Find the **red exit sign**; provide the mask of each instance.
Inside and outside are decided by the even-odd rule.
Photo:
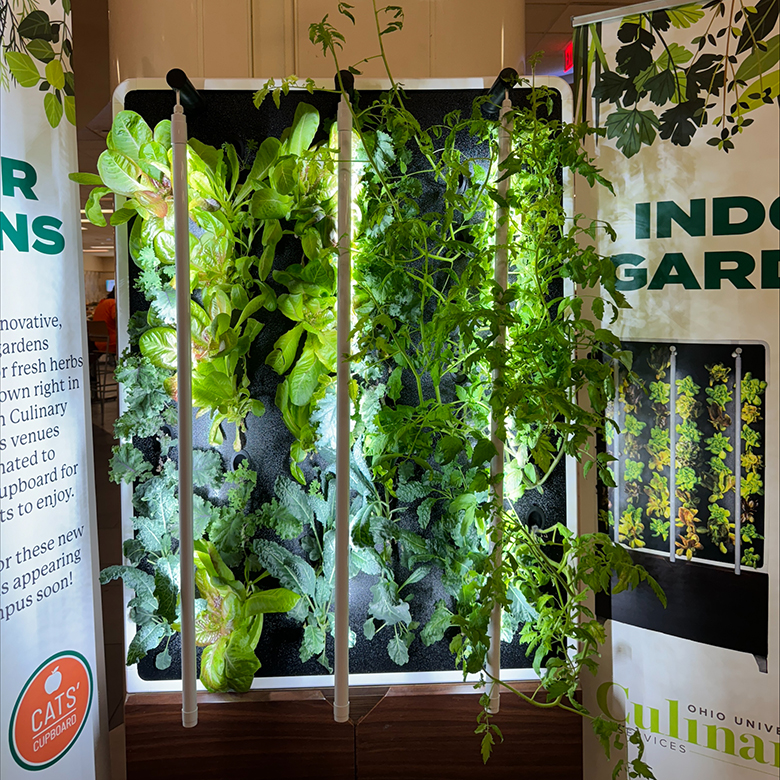
[[[573,49],[573,41],[569,41],[566,46],[564,50],[564,73],[568,73],[573,71],[574,66]]]

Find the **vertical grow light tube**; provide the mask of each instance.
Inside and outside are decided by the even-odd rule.
[[[334,718],[336,722],[346,722],[349,718],[349,606],[350,454],[351,446],[349,385],[350,381],[349,340],[351,325],[351,161],[352,116],[347,96],[342,96],[338,109],[338,264],[337,301],[337,408],[335,585]]]
[[[499,683],[501,664],[501,620],[502,610],[500,605],[494,605],[490,619],[489,630],[490,646],[487,658],[487,672],[495,681],[491,683],[489,691],[490,701],[488,711],[492,714],[498,713],[500,705],[500,687]],[[508,283],[508,236],[509,208],[500,205],[496,212],[496,248],[494,266],[494,278],[496,285],[505,291]],[[491,478],[501,477],[493,486],[497,507],[503,508],[504,495],[503,486],[504,458],[504,444],[498,433],[500,427],[494,414],[491,418],[491,439],[496,449],[496,453],[491,463]],[[506,114],[512,109],[512,103],[506,90],[505,96],[500,108],[498,137],[499,151],[499,165],[507,159],[511,150],[512,121],[506,118]],[[497,512],[494,522],[496,537],[494,552],[498,565],[501,561],[500,516]],[[498,194],[502,200],[506,201],[510,179],[506,177],[497,183]],[[506,326],[500,325],[495,343],[503,348],[506,343]],[[494,369],[494,383],[501,380],[501,369]]]
[[[736,418],[735,447],[735,465],[734,469],[735,475],[735,557],[734,570],[736,575],[741,575],[741,463],[742,447],[741,443],[742,417],[741,409],[742,403],[741,393],[742,373],[742,349],[737,347],[732,356],[735,360],[735,414]]]
[[[614,521],[613,538],[616,544],[620,543],[619,521],[620,515],[620,441],[621,437],[620,430],[620,423],[619,390],[620,383],[619,362],[616,358],[613,362],[614,392],[614,411],[615,421],[617,428],[614,433],[614,468],[615,486],[613,490],[614,503],[613,508],[613,517]]]
[[[669,536],[669,548],[670,562],[674,563],[676,559],[675,542],[676,512],[676,403],[677,399],[676,382],[676,373],[677,351],[675,346],[670,346],[670,461],[669,494],[670,519]]]
[[[197,725],[198,719],[194,614],[194,565],[192,455],[191,331],[190,316],[190,261],[187,168],[187,123],[180,101],[180,91],[176,91],[177,100],[171,120],[171,136],[173,156],[173,182],[176,291],[177,378],[178,394],[178,461],[179,538],[181,609],[182,725],[188,729]]]

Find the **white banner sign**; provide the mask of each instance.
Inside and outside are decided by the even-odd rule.
[[[29,777],[69,780],[107,777],[101,725],[105,720],[100,603],[96,593],[97,546],[78,188],[67,177],[78,168],[74,109],[70,1],[0,0],[0,383],[0,776],[5,780]]]
[[[610,222],[617,232],[617,243],[604,242],[599,249],[614,259],[620,284],[632,308],[622,313],[617,332],[634,355],[634,375],[619,378],[614,411],[622,430],[608,445],[614,455],[617,489],[609,490],[601,507],[602,528],[621,541],[663,586],[669,601],[666,609],[645,589],[604,600],[597,608],[609,631],[606,652],[597,680],[583,680],[588,708],[640,731],[646,759],[658,779],[754,780],[761,775],[778,778],[780,763],[779,485],[780,451],[780,240],[778,3],[762,0],[754,5],[706,2],[664,9],[650,2],[605,21],[575,20],[590,118],[606,130],[595,151],[605,176],[614,183],[616,197],[579,188],[577,210]],[[585,755],[586,780],[609,780],[612,771],[592,736]]]

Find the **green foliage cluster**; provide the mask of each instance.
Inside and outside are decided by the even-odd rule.
[[[213,450],[193,451],[193,485],[215,495],[213,500],[197,493],[193,498],[193,528],[196,541],[196,584],[201,597],[196,604],[196,643],[205,648],[201,660],[201,681],[211,691],[248,690],[259,665],[255,652],[262,630],[262,614],[287,611],[297,604],[299,594],[283,588],[260,590],[259,583],[268,576],[256,559],[244,558],[244,582],[237,580],[225,561],[235,564],[240,558],[231,547],[230,531],[247,524],[246,505],[257,476],[242,465],[234,472],[224,475],[221,455]],[[175,632],[180,630],[179,556],[175,549],[178,530],[178,470],[169,452],[178,442],[162,435],[160,457],[155,469],[131,443],[122,444],[112,462],[112,479],[134,484],[133,505],[134,538],[124,541],[123,552],[128,564],[107,567],[100,574],[101,584],[119,578],[136,594],[128,604],[131,618],[138,628],[128,650],[127,664],[135,664],[164,641],[166,646],[154,657],[157,669],[167,669],[171,662],[168,645]],[[219,492],[227,492],[227,502],[217,501]]]
[[[619,398],[624,416],[624,444],[622,450],[619,528],[621,542],[632,548],[654,544],[644,536],[648,530],[655,537],[667,543],[671,527],[675,529],[674,541],[677,554],[689,560],[701,555],[717,558],[727,556],[733,559],[736,530],[735,514],[741,512],[740,534],[743,545],[742,565],[761,566],[761,556],[754,543],[762,539],[757,522],[763,486],[762,436],[759,425],[762,419],[762,404],[766,383],[747,372],[742,379],[740,414],[742,419],[741,496],[735,496],[734,435],[735,426],[729,413],[735,401],[735,380],[732,368],[717,362],[704,365],[709,380],[703,388],[691,376],[679,374],[680,358],[676,380],[676,402],[675,487],[678,510],[671,526],[668,475],[671,455],[669,425],[670,383],[663,381],[669,372],[671,351],[667,345],[651,345],[646,354],[647,369],[657,380],[647,382],[654,424],[646,431],[647,414],[637,412],[642,404],[626,390],[633,386],[628,377],[621,382]],[[649,466],[650,481],[641,483],[645,465]],[[645,381],[640,377],[633,382],[638,386]]]
[[[35,87],[43,94],[43,104],[45,115],[52,128],[58,127],[63,117],[72,125],[76,125],[75,98],[71,12],[71,0],[62,0],[62,19],[52,18],[49,13],[26,0],[5,1],[0,9],[0,41],[3,41],[0,62],[0,89],[9,90],[12,81],[25,89]]]
[[[218,150],[192,139],[187,147],[189,211],[196,235],[191,235],[191,291],[200,293],[191,302],[191,334],[193,364],[192,403],[211,418],[210,445],[222,444],[224,423],[235,427],[234,448],[240,450],[246,415],[262,416],[265,406],[250,394],[246,363],[251,346],[264,325],[256,318],[260,311],[279,309],[295,324],[278,339],[267,361],[276,372],[286,376],[275,398],[287,426],[299,441],[292,452],[295,478],[304,481],[297,464],[313,446],[313,430],[308,421],[317,399],[323,396],[335,370],[334,272],[332,264],[335,200],[334,161],[330,146],[312,143],[320,123],[316,109],[302,102],[283,141],[269,137],[257,146],[252,164],[241,160],[232,144]],[[158,368],[170,372],[164,385],[173,399],[177,396],[175,309],[171,127],[165,119],[152,131],[138,114],[124,110],[117,115],[98,163],[98,174],[71,174],[80,184],[95,184],[84,211],[96,225],[105,225],[99,199],[111,192],[126,199],[122,208],[110,217],[115,226],[135,218],[130,235],[130,253],[141,272],[136,285],[150,303],[146,324],[138,321],[135,333],[141,354]],[[286,233],[300,238],[304,254],[301,263],[282,271],[272,271],[276,246]],[[271,277],[290,291],[277,297],[267,282]],[[259,255],[252,254],[257,239],[263,243]],[[305,333],[303,352],[297,357],[298,345]]]
[[[531,696],[532,703],[567,706],[583,713],[575,695],[580,671],[594,669],[603,631],[584,603],[582,590],[608,590],[613,569],[622,586],[633,587],[646,575],[605,535],[574,537],[560,524],[547,531],[530,530],[510,503],[528,491],[541,488],[562,458],[571,455],[610,482],[609,455],[589,452],[588,438],[604,425],[603,414],[613,393],[612,359],[630,368],[630,357],[610,331],[585,317],[582,303],[588,297],[597,320],[613,321],[625,302],[615,288],[614,270],[590,246],[597,230],[609,228],[564,214],[560,166],[582,176],[591,184],[608,185],[580,150],[589,128],[550,120],[551,96],[542,89],[533,89],[529,107],[512,109],[503,121],[512,127],[511,153],[498,164],[496,123],[483,119],[477,105],[469,118],[453,111],[437,126],[423,129],[406,107],[404,92],[396,85],[388,68],[392,89],[371,107],[351,110],[358,139],[360,215],[354,237],[355,361],[359,361],[356,430],[380,496],[387,506],[416,508],[418,530],[399,529],[391,514],[381,531],[401,547],[401,565],[413,576],[438,567],[449,600],[439,603],[420,636],[425,644],[456,627],[450,648],[464,672],[482,673],[489,644],[488,623],[494,603],[503,607],[505,637],[522,621],[521,639],[532,652],[547,700]],[[490,413],[507,454],[504,504],[496,500],[489,463],[496,451],[484,434]],[[494,283],[493,260],[496,251],[497,205],[508,234],[509,285],[505,291]],[[337,71],[344,35],[326,19],[311,28],[311,38],[332,60]],[[380,57],[387,67],[383,38],[403,23],[402,9],[374,7]],[[426,213],[418,201],[426,178],[440,187],[441,207]],[[484,711],[478,725],[485,760],[500,733]],[[385,628],[374,614],[364,627],[367,636]],[[470,157],[457,140],[466,136],[479,151]],[[490,551],[499,531],[504,548],[501,560]],[[572,656],[556,652],[574,640],[581,644]],[[403,657],[403,632],[389,640]],[[587,391],[591,409],[578,406],[578,392]],[[341,3],[340,13],[353,22],[350,4]],[[497,186],[497,179],[509,182],[506,195]],[[352,542],[362,541],[356,526]],[[606,736],[611,727],[596,724]],[[384,550],[384,537],[373,544]],[[411,161],[423,159],[422,170]]]
[[[764,380],[755,379],[748,371],[742,379],[741,390],[741,402],[743,423],[741,436],[743,444],[743,451],[740,465],[744,471],[741,483],[741,495],[737,497],[741,507],[741,534],[744,544],[742,558],[742,565],[757,568],[761,563],[761,559],[752,544],[753,540],[763,538],[755,528],[755,512],[758,506],[759,496],[763,495],[763,481],[761,475],[763,459],[756,451],[760,449],[762,445],[760,433],[748,424],[761,419],[760,409],[767,384]]]
[[[710,423],[716,431],[713,435],[705,439],[705,449],[712,454],[709,461],[709,471],[704,473],[703,483],[710,491],[707,508],[709,516],[706,522],[697,529],[700,534],[707,534],[712,542],[724,555],[728,553],[728,544],[733,545],[735,540],[735,523],[731,521],[732,513],[720,503],[734,487],[735,481],[733,470],[726,465],[726,458],[733,449],[729,436],[723,434],[731,425],[731,418],[726,412],[726,405],[732,401],[733,384],[729,383],[730,369],[720,364],[707,367],[710,378],[710,386],[705,389],[708,405]]]
[[[602,533],[575,537],[561,522],[546,530],[529,529],[513,508],[516,499],[543,486],[563,458],[572,457],[611,482],[608,456],[588,449],[613,393],[612,361],[630,369],[631,354],[582,308],[587,297],[598,321],[614,321],[625,301],[615,287],[615,266],[592,248],[597,231],[612,229],[563,212],[562,167],[595,185],[610,186],[580,149],[589,127],[552,121],[552,95],[534,88],[529,106],[511,109],[512,153],[498,164],[497,124],[482,117],[478,103],[470,117],[453,112],[438,125],[424,129],[406,107],[403,89],[394,87],[368,108],[352,105],[358,218],[353,243],[355,328],[350,573],[374,577],[363,637],[381,642],[396,665],[406,664],[413,641],[431,645],[446,638],[457,665],[466,673],[483,674],[489,645],[488,624],[495,604],[503,610],[502,637],[509,642],[518,630],[543,684],[529,702],[543,706],[564,706],[591,717],[577,700],[580,673],[595,670],[604,630],[586,604],[586,594],[655,584],[624,550]],[[254,472],[244,466],[224,477],[218,452],[200,455],[196,502],[198,588],[207,685],[244,689],[265,611],[287,611],[301,626],[300,658],[330,668],[325,639],[333,630],[335,405],[332,377],[336,363],[333,210],[334,146],[313,143],[320,117],[303,102],[283,140],[263,140],[250,167],[228,144],[220,150],[190,142],[190,216],[202,233],[193,240],[192,307],[193,401],[212,420],[210,444],[222,443],[221,425],[234,424],[238,449],[246,415],[263,413],[249,393],[246,363],[262,325],[256,314],[277,308],[292,324],[262,359],[283,378],[275,400],[293,436],[289,474],[276,481],[272,501],[253,509]],[[152,501],[154,510],[137,505],[138,527],[125,552],[132,564],[103,574],[133,582],[157,569],[171,550],[176,492],[170,439],[160,432],[175,399],[169,126],[162,123],[152,132],[138,116],[123,112],[116,119],[89,214],[105,188],[129,198],[113,222],[134,218],[130,246],[150,310],[132,323],[136,349],[123,357],[121,370],[145,383],[132,397],[121,431],[129,435],[137,423],[150,436],[156,421],[159,463],[148,462],[126,439],[114,455],[114,477],[135,483],[136,502]],[[166,594],[152,590],[143,619],[153,625],[133,661],[177,630],[169,577]],[[504,291],[493,280],[497,206],[506,209],[510,283]],[[497,450],[486,434],[491,415],[506,446],[505,503],[497,500],[490,464]],[[302,262],[272,272],[275,247],[286,233],[301,240]],[[430,609],[412,598],[411,586],[430,576],[439,576],[446,595]],[[337,65],[343,35],[325,19],[310,34]],[[385,59],[383,36],[401,27],[404,14],[394,6],[375,10],[380,54]],[[420,203],[424,178],[436,182],[443,205],[429,212]],[[489,754],[497,729],[485,712],[480,721],[484,756]],[[596,718],[594,728],[609,744],[619,744],[620,728]],[[294,82],[287,79],[279,88],[267,84],[255,97],[281,99]],[[276,296],[266,282],[269,275],[288,292]],[[270,575],[281,587],[268,591],[257,586]],[[152,512],[159,543],[145,535]],[[589,394],[589,409],[577,405],[580,392]],[[500,194],[497,179],[509,180],[508,194]],[[341,3],[340,13],[352,20],[351,6]],[[500,533],[504,555],[495,554]]]
[[[778,63],[780,56],[780,36],[771,36],[778,19],[778,5],[772,0],[760,0],[754,6],[709,0],[623,17],[617,33],[619,44],[613,64],[606,55],[600,41],[601,31],[595,23],[578,29],[576,39],[575,89],[580,96],[579,104],[584,107],[589,74],[595,62],[599,63],[592,94],[599,104],[610,103],[613,107],[605,122],[606,131],[626,157],[632,157],[645,145],[652,145],[658,136],[676,146],[688,146],[696,133],[709,126],[715,131],[706,143],[727,153],[734,148],[735,139],[754,123],[751,113],[765,105],[771,105],[779,94]],[[691,34],[690,42],[681,43],[671,40],[689,30]]]

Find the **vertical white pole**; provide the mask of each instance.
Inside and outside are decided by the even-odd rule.
[[[187,124],[177,91],[177,102],[171,120],[171,135],[173,154],[173,178],[177,330],[177,356],[179,471],[178,478],[179,516],[181,616],[182,704],[182,723],[185,728],[195,727],[198,721],[196,680],[197,676],[194,617],[194,541],[193,536],[192,429],[191,347],[190,302],[190,262],[187,170]]]
[[[620,365],[618,360],[613,360],[613,367],[614,389],[614,414],[615,422],[618,427],[614,434],[614,449],[615,461],[613,461],[614,467],[615,487],[613,490],[613,517],[614,523],[613,534],[614,542],[619,544],[620,540],[619,524],[620,514],[620,481],[621,477],[620,460],[621,453],[620,449],[621,441],[620,418],[620,394],[619,390],[620,384]]]
[[[507,207],[499,206],[496,213],[496,249],[494,265],[494,280],[502,290],[506,290],[508,275],[508,230],[509,212]],[[500,679],[501,659],[501,605],[495,605],[492,610],[489,627],[490,646],[487,659],[487,672],[496,681]],[[506,116],[513,104],[506,93],[499,115],[499,163],[503,163],[509,155],[511,145],[512,123]],[[491,439],[496,449],[496,454],[491,463],[491,476],[494,478],[504,474],[504,442],[498,435],[499,424],[494,415],[491,419]],[[490,701],[488,711],[492,714],[498,713],[500,706],[500,686],[498,682],[492,682],[489,689]],[[501,560],[500,516],[497,512],[494,521],[497,535],[495,554],[498,564]],[[504,496],[503,485],[503,476],[494,485],[493,490],[498,507],[503,507]],[[510,179],[505,178],[497,184],[498,193],[502,199],[506,199]],[[495,343],[502,347],[506,344],[506,328],[501,325]],[[494,372],[494,381],[501,381],[501,370],[497,368]]]
[[[741,442],[742,420],[741,410],[742,404],[741,394],[742,372],[742,349],[738,347],[732,355],[735,359],[735,438],[735,465],[734,469],[735,479],[735,574],[741,574],[741,463],[742,447]]]
[[[670,349],[671,355],[670,360],[670,465],[669,488],[670,521],[669,538],[669,550],[670,562],[674,563],[676,559],[675,541],[676,535],[677,498],[676,493],[676,446],[677,442],[676,421],[676,405],[677,399],[676,376],[677,350],[673,345]]]
[[[352,119],[348,99],[343,95],[338,108],[339,161],[338,166],[338,235],[339,239],[337,306],[337,417],[336,510],[334,695],[334,718],[336,722],[346,722],[349,718],[349,600],[350,462],[351,438],[349,385],[350,381],[350,362],[347,358],[350,352],[349,335],[351,328],[351,151]]]

